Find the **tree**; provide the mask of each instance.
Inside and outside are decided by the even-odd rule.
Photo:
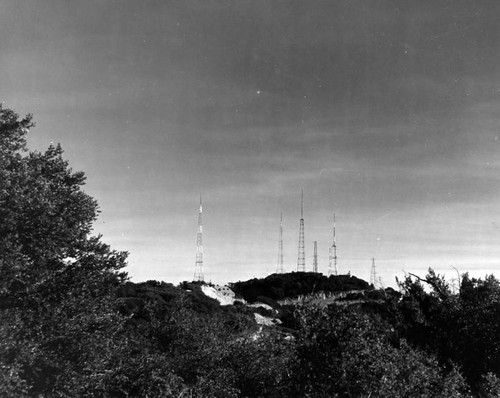
[[[125,265],[127,253],[113,251],[97,237],[90,236],[92,225],[98,214],[98,203],[81,189],[86,181],[83,172],[73,172],[66,161],[61,147],[52,145],[43,153],[27,151],[26,136],[33,123],[30,115],[22,119],[13,111],[0,105],[0,276],[0,349],[0,377],[3,396],[45,394],[58,387],[58,380],[64,380],[67,375],[75,374],[86,365],[79,355],[78,348],[82,348],[80,340],[85,333],[92,333],[109,324],[111,319],[117,320],[110,307],[114,287],[126,279],[126,274],[120,271]],[[113,322],[116,327],[120,328],[120,322]]]
[[[483,279],[470,278],[468,274],[462,275],[459,293],[454,295],[444,277],[436,274],[431,268],[424,279],[414,275],[408,277],[401,285],[404,294],[400,305],[403,321],[400,327],[401,334],[407,337],[411,344],[436,355],[441,363],[448,367],[457,363],[475,393],[479,390],[486,375],[500,377],[500,283],[492,274]],[[423,284],[429,288],[425,290]]]
[[[103,279],[112,284],[123,279],[125,275],[118,272],[125,264],[126,254],[113,251],[100,241],[100,237],[89,237],[92,225],[98,214],[98,203],[81,189],[86,180],[83,172],[73,172],[62,156],[62,147],[50,145],[45,153],[27,152],[25,135],[32,126],[30,115],[21,120],[13,111],[0,107],[0,271],[3,277],[0,288],[4,305],[17,306],[33,305],[40,293],[46,299],[61,300],[66,292],[60,290],[60,286],[79,288],[103,286]]]
[[[461,375],[455,370],[448,372],[441,368],[434,357],[411,347],[405,341],[396,338],[394,329],[375,314],[369,314],[354,306],[340,306],[332,305],[325,309],[310,307],[299,308],[297,314],[300,326],[297,335],[298,366],[294,378],[297,382],[295,396],[324,397],[467,397],[467,387]]]

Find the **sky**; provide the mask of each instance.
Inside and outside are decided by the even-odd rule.
[[[500,2],[476,0],[335,0],[188,0],[178,1],[156,0],[0,0],[0,102],[22,115],[32,112],[37,125],[29,134],[29,149],[44,150],[52,142],[61,144],[73,169],[87,173],[86,191],[99,202],[101,213],[93,228],[112,248],[130,252],[127,271],[133,281],[160,280],[176,283],[194,278],[199,199],[203,195],[204,279],[218,284],[265,276],[277,270],[279,225],[283,213],[284,269],[290,272],[297,269],[301,189],[304,193],[306,268],[312,270],[313,242],[317,240],[319,271],[326,274],[335,213],[338,269],[369,281],[373,257],[383,286],[392,286],[408,272],[424,276],[429,266],[452,281],[460,271],[479,277],[493,273],[500,278]]]

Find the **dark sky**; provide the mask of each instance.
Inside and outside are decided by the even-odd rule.
[[[37,124],[30,137],[31,148],[44,149],[52,141],[61,143],[72,166],[88,175],[87,191],[100,202],[102,213],[95,227],[114,248],[131,251],[128,273],[136,280],[157,279],[175,282],[193,277],[199,194],[203,195],[204,209],[205,277],[220,283],[264,275],[276,269],[280,212],[284,219],[285,269],[296,269],[301,189],[304,189],[306,265],[311,270],[313,241],[318,241],[319,269],[326,274],[333,216],[336,212],[339,269],[369,280],[372,256],[386,285],[394,285],[394,276],[409,272],[424,273],[429,266],[454,278],[453,266],[480,276],[496,271],[500,258],[500,112],[500,3],[496,1],[374,1],[370,0],[314,1],[208,1],[129,1],[0,0],[0,91],[4,105],[22,113],[34,113]]]

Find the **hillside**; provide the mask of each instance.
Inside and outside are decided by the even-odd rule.
[[[237,282],[230,285],[234,292],[242,297],[249,302],[262,301],[262,297],[274,300],[282,300],[288,298],[295,298],[320,292],[330,293],[357,290],[367,290],[371,288],[367,282],[351,275],[325,276],[322,274],[310,272],[294,272],[283,274],[274,274],[262,279],[253,279],[246,281]]]

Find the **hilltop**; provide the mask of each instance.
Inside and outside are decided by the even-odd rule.
[[[274,274],[262,279],[255,278],[247,281],[242,281],[230,284],[235,293],[242,296],[247,302],[262,301],[258,299],[263,297],[275,300],[283,300],[289,298],[295,298],[320,292],[338,292],[356,290],[363,290],[374,289],[366,281],[350,275],[340,275],[336,276],[332,275],[327,277],[320,273],[306,272],[294,272],[283,274]]]
[[[149,302],[166,309],[172,306],[174,302],[181,300],[185,306],[198,312],[209,314],[216,312],[222,306],[235,305],[242,307],[244,303],[255,304],[249,308],[267,308],[278,309],[283,301],[309,297],[314,299],[320,294],[337,293],[357,291],[361,292],[375,290],[366,281],[350,275],[331,276],[327,277],[321,274],[309,272],[295,272],[284,274],[274,274],[262,279],[255,278],[247,281],[240,281],[228,284],[228,286],[220,286],[202,282],[183,282],[176,287],[172,284],[153,280],[139,283],[127,282],[118,290],[119,299],[115,303],[122,312],[137,315],[141,313]]]

